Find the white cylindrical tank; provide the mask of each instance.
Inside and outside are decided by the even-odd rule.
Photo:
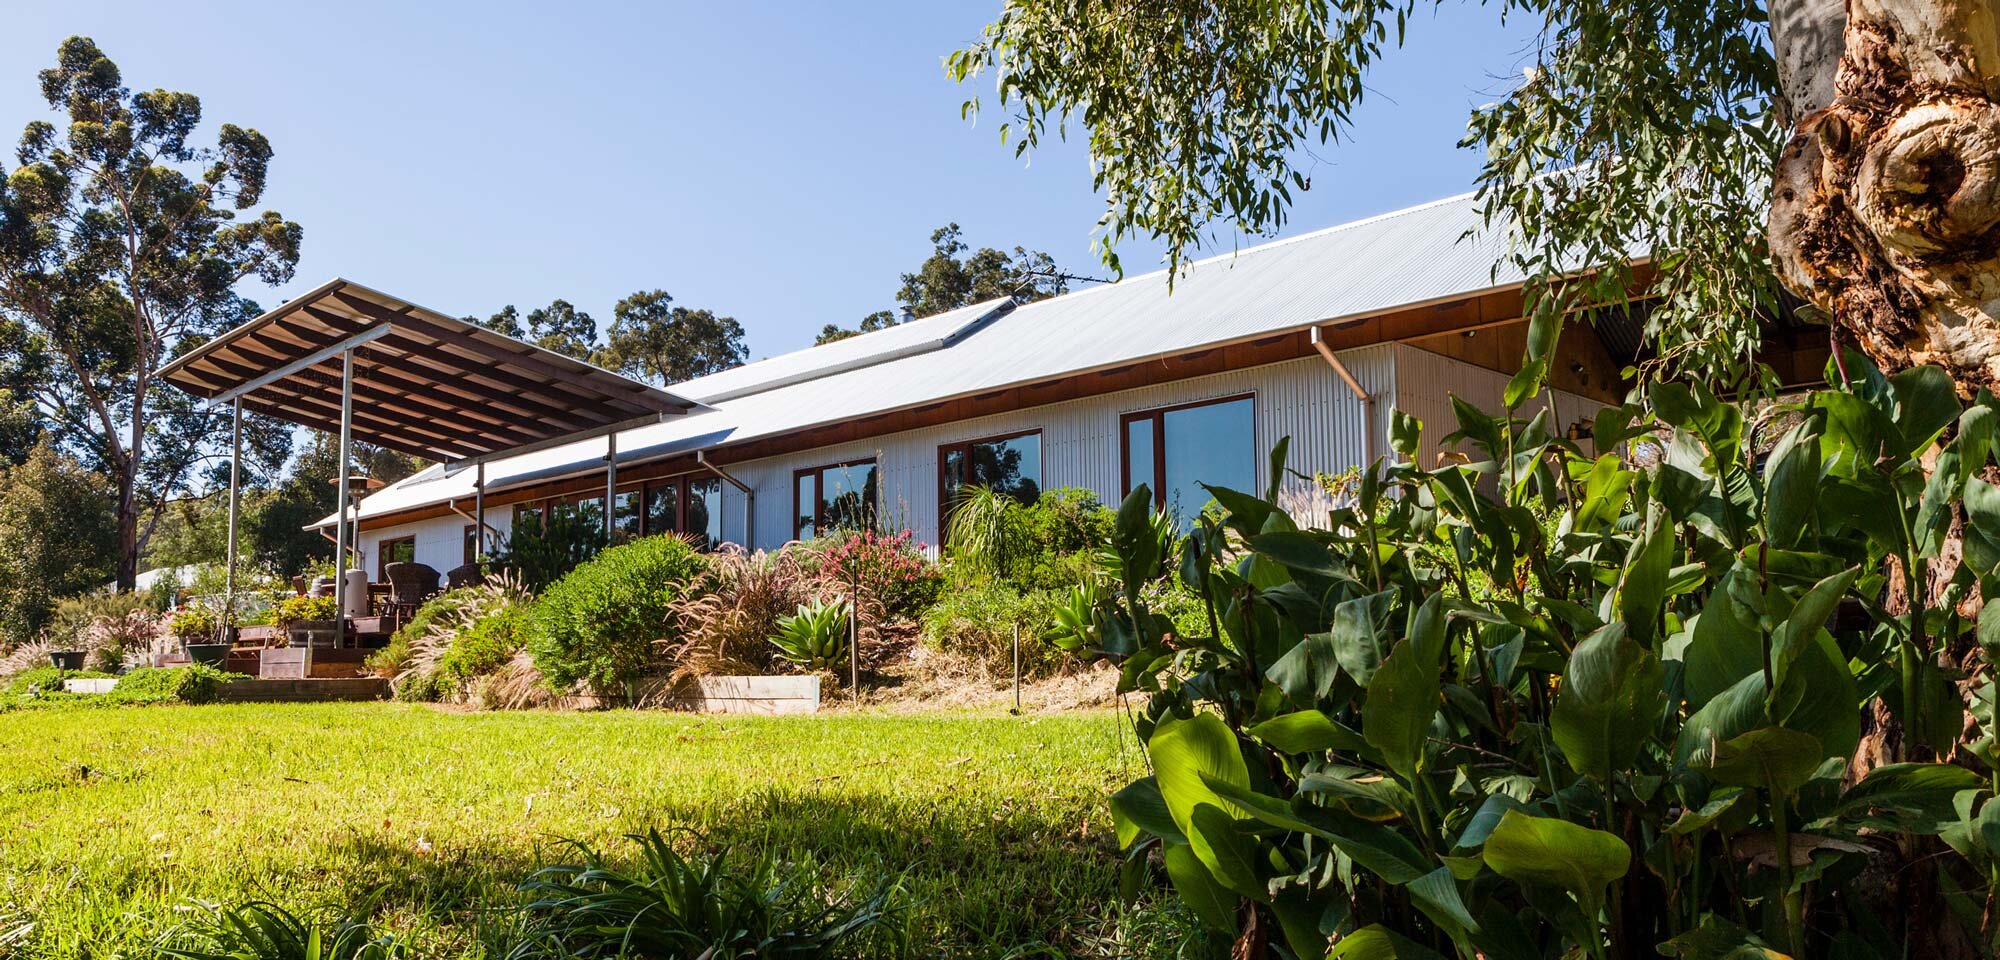
[[[366,570],[350,569],[345,572],[346,581],[344,597],[345,615],[349,618],[364,617],[370,615],[369,600],[369,583]]]

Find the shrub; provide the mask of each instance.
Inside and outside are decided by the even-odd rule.
[[[438,661],[436,675],[458,692],[464,692],[476,678],[495,672],[508,662],[524,645],[530,608],[522,604],[507,604],[490,611],[458,630],[445,653]]]
[[[815,595],[851,598],[858,584],[864,606],[869,602],[879,604],[882,617],[899,618],[914,616],[936,598],[942,584],[940,573],[925,553],[924,544],[914,542],[909,530],[893,535],[864,530],[820,538],[805,546],[814,559],[813,569],[816,576]]]
[[[944,593],[935,604],[924,611],[921,620],[922,641],[932,649],[976,661],[992,674],[1004,675],[1012,672],[1015,627],[1020,631],[1022,669],[1025,675],[1044,674],[1063,660],[1062,652],[1045,638],[1057,632],[1060,624],[1054,611],[1066,600],[1066,591],[1021,591],[1006,583],[987,581],[958,587]]]
[[[1096,552],[1108,544],[1112,516],[1091,491],[1078,488],[1059,488],[1045,492],[1032,504],[1024,504],[983,488],[973,488],[953,507],[946,543],[953,583],[963,584],[994,578],[1023,589],[1046,590],[1074,587],[1093,573]]]
[[[777,632],[769,640],[783,658],[796,666],[809,671],[831,670],[846,662],[847,657],[850,607],[843,601],[817,601],[798,607],[796,614],[780,618]]]
[[[216,641],[221,623],[220,619],[214,611],[199,606],[181,610],[169,620],[168,629],[173,638],[183,644],[211,643]]]
[[[406,645],[406,650],[397,658],[398,668],[393,681],[397,699],[418,701],[463,700],[477,678],[501,668],[523,646],[529,595],[507,574],[490,577],[483,583],[446,593],[429,602],[392,638],[390,647]]]
[[[36,637],[47,624],[59,598],[77,595],[96,588],[113,576],[117,547],[114,494],[102,476],[49,446],[36,446],[20,464],[0,469],[0,571],[0,642],[23,643]]]
[[[491,569],[510,571],[529,591],[538,593],[605,549],[605,532],[601,524],[588,522],[578,517],[574,511],[561,510],[544,519],[522,518],[512,529],[506,546],[491,562]]]
[[[3,692],[8,699],[41,699],[70,696],[63,691],[61,681],[65,679],[110,678],[112,674],[96,671],[59,671],[43,657],[40,665],[15,673]]]
[[[197,664],[183,667],[163,668],[142,668],[131,671],[121,677],[109,696],[118,702],[139,703],[154,703],[173,702],[196,704],[213,702],[220,686],[243,677],[209,666]]]
[[[630,693],[630,685],[655,666],[655,643],[676,644],[673,603],[703,568],[703,560],[686,541],[670,536],[654,536],[608,549],[551,585],[534,605],[527,646],[551,691],[562,692],[583,683],[603,698]]]
[[[687,676],[760,674],[772,668],[774,648],[767,642],[778,630],[779,621],[813,598],[815,580],[803,563],[808,551],[796,545],[779,550],[747,553],[733,544],[710,555],[703,573],[672,606],[682,639],[667,652],[676,664],[676,674]]]
[[[397,630],[383,647],[371,653],[365,660],[365,666],[379,676],[393,679],[405,671],[412,657],[414,645],[429,632],[436,623],[468,602],[472,588],[462,588],[441,593],[424,602]]]
[[[280,627],[288,628],[298,623],[316,621],[331,621],[337,617],[338,607],[333,597],[289,596],[273,605],[271,616],[272,623]]]
[[[781,865],[769,852],[744,869],[726,848],[706,858],[683,857],[656,831],[630,837],[641,849],[637,867],[624,870],[582,844],[573,844],[583,862],[542,868],[520,885],[528,897],[526,939],[544,945],[546,952],[517,948],[513,954],[609,958],[648,957],[755,957],[767,960],[792,960],[901,953],[900,886],[885,878],[853,878],[839,890],[829,889],[807,865]],[[869,950],[851,942],[871,934],[895,941],[885,949]]]

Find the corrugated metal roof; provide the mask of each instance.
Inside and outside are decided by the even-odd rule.
[[[1011,299],[996,299],[854,336],[828,344],[784,354],[675,384],[678,395],[714,402],[900,358],[944,348],[1014,308]]]
[[[672,392],[706,402],[714,408],[619,435],[620,463],[733,444],[1013,386],[1278,333],[1521,282],[1504,257],[1504,239],[1485,229],[1473,197],[1467,194],[1194,262],[1172,279],[1164,270],[1022,306],[993,318],[986,303],[829,345],[797,352],[671,387]],[[599,468],[605,443],[593,440],[488,463],[488,491]],[[430,470],[386,488],[361,503],[362,516],[374,516],[472,495],[472,471]]]

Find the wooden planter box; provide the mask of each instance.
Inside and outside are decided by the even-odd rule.
[[[300,621],[292,624],[286,629],[291,647],[301,647],[310,646],[324,648],[333,648],[339,645],[340,622],[336,620],[322,620],[318,621]]]
[[[709,713],[743,713],[773,715],[814,713],[819,708],[821,679],[817,676],[718,676],[700,678],[679,690],[665,702],[669,707]]]

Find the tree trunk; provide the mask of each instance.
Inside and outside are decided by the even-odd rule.
[[[1793,132],[1776,172],[1768,227],[1774,259],[1785,286],[1829,313],[1836,327],[1887,370],[1934,362],[1948,371],[1968,398],[1982,387],[2000,388],[2000,159],[2000,0],[1848,0],[1779,0],[1771,6],[1773,37],[1780,64],[1779,120]]]

